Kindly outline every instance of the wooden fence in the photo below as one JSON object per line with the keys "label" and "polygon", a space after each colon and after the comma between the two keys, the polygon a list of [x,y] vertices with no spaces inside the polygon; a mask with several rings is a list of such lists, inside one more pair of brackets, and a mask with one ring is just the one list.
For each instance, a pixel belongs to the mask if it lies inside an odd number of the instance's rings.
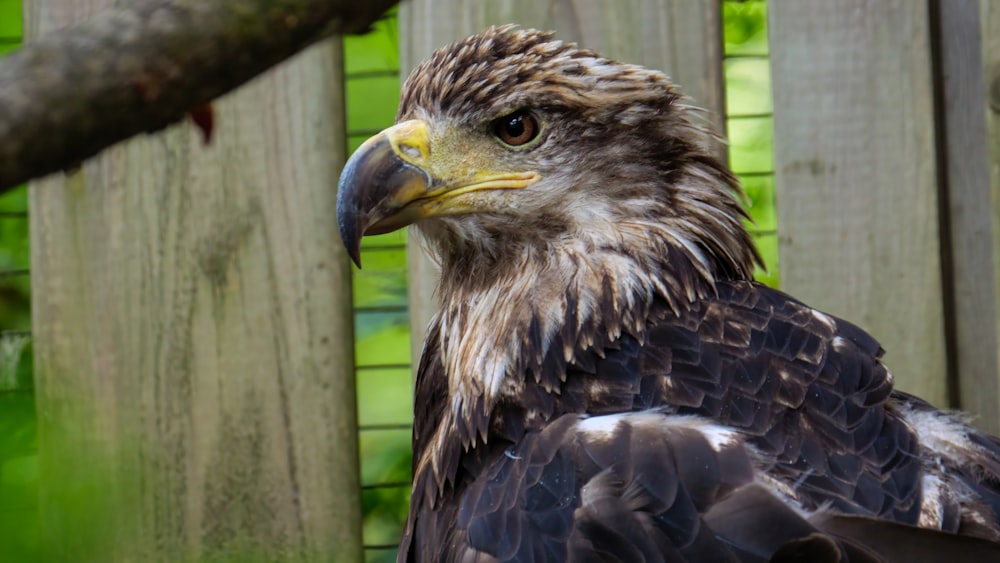
{"label": "wooden fence", "polygon": [[[43,535],[58,539],[54,560],[246,560],[357,560],[362,558],[349,269],[335,233],[333,187],[345,155],[341,47],[331,40],[218,103],[220,129],[211,149],[183,126],[114,148],[72,173],[35,183],[31,201],[34,337],[41,473]],[[777,185],[780,270],[783,289],[830,313],[852,320],[881,338],[899,387],[942,405],[969,409],[983,428],[1000,431],[997,325],[1000,147],[996,116],[1000,106],[1000,7],[988,0],[771,0],[769,4],[774,103],[774,169]],[[666,70],[723,126],[725,122],[719,0],[409,0],[399,7],[400,55],[404,74],[434,48],[496,22],[551,29],[609,56]],[[34,0],[25,11],[28,38],[68,24],[111,0]],[[433,268],[418,254],[410,253],[411,332],[418,343],[433,307]],[[101,507],[76,503],[83,489],[101,492]]]}
{"label": "wooden fence", "polygon": [[[42,533],[53,540],[48,561],[186,561],[329,560],[331,552],[348,561],[362,559],[354,386],[350,270],[335,225],[335,187],[345,150],[341,43],[329,40],[215,104],[219,128],[210,148],[187,126],[125,143],[84,164],[79,171],[37,182],[31,190],[33,321],[38,419]],[[31,2],[26,13],[25,37],[32,38],[114,2],[107,0],[45,1]]]}

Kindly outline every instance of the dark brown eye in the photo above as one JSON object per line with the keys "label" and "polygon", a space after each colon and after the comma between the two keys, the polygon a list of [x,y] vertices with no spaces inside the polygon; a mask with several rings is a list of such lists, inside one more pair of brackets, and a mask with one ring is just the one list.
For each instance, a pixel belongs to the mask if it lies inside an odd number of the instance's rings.
{"label": "dark brown eye", "polygon": [[522,146],[533,140],[538,136],[540,129],[538,121],[534,114],[527,111],[518,111],[493,121],[493,127],[494,133],[504,144],[514,147]]}

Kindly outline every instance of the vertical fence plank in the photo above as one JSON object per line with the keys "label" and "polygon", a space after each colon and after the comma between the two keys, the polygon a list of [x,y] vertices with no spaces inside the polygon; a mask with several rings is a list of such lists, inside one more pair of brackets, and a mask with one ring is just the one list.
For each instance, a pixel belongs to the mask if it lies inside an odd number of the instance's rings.
{"label": "vertical fence plank", "polygon": [[[252,561],[361,560],[361,538],[349,269],[333,221],[336,179],[345,151],[340,43],[327,41],[215,104],[216,138],[206,147],[196,129],[186,124],[112,149],[73,172],[34,183],[31,194],[32,274],[43,533],[53,561]],[[34,36],[68,24],[110,0],[39,0],[28,5],[28,28]]]}
{"label": "vertical fence plank", "polygon": [[[495,0],[411,0],[400,5],[400,66],[404,77],[435,49],[492,25],[515,23],[521,26],[556,31],[559,39],[577,42],[608,57],[666,71],[698,105],[708,110],[706,118],[720,132],[724,127],[724,90],[722,61],[721,4],[717,0]],[[432,295],[437,282],[437,270],[411,237],[409,264],[409,300],[414,358],[419,356],[427,324],[437,307]],[[719,152],[724,155],[724,148],[720,144]]]}
{"label": "vertical fence plank", "polygon": [[976,425],[995,434],[1000,433],[1000,404],[997,344],[996,257],[986,123],[987,104],[984,83],[984,56],[980,19],[980,0],[932,1],[931,21],[935,22],[937,59],[940,69],[936,77],[938,81],[941,177],[944,199],[941,210],[945,215],[942,243],[947,243],[944,263],[951,290],[954,368],[959,406],[977,416]]}
{"label": "vertical fence plank", "polygon": [[783,289],[819,308],[863,326],[882,342],[899,388],[918,394],[939,406],[948,406],[940,255],[933,95],[927,4],[908,0],[772,0],[769,6],[775,131],[774,139],[781,277]]}
{"label": "vertical fence plank", "polygon": [[[990,196],[992,263],[994,268],[993,279],[993,291],[996,322],[1000,323],[1000,275],[1000,4],[991,0],[980,0],[980,14],[981,62],[984,75],[981,83],[985,103],[986,145]],[[1000,382],[996,382],[993,391],[993,432],[1000,435]],[[994,328],[995,341],[989,345],[998,356],[998,364],[1000,364],[1000,329]],[[968,384],[963,382],[962,388],[975,393],[975,383]],[[984,417],[989,417],[988,413],[982,411]]]}
{"label": "vertical fence plank", "polygon": [[[992,221],[993,226],[992,239],[995,265],[1000,266],[1000,4],[992,0],[980,0],[981,15],[980,20],[982,44],[982,62],[984,70],[984,78],[982,86],[985,91],[986,107],[986,147],[988,152]],[[994,274],[995,295],[1000,296],[1000,271]],[[1000,333],[994,345],[1000,350]]]}
{"label": "vertical fence plank", "polygon": [[[1000,322],[1000,304],[996,303],[1000,295],[1000,222],[1000,4],[989,0],[980,0],[980,28],[982,67],[984,74],[981,84],[985,101],[986,145],[990,192],[991,231],[993,275],[993,291],[996,322]],[[995,382],[992,391],[992,431],[996,434],[1000,434],[1000,382]],[[1000,329],[994,328],[996,340],[985,345],[991,347],[994,354],[1000,354]],[[963,398],[965,392],[976,393],[975,382],[966,383],[963,376],[962,380]],[[985,406],[980,406],[970,400],[969,404],[977,409],[982,408],[981,417],[990,417]]]}

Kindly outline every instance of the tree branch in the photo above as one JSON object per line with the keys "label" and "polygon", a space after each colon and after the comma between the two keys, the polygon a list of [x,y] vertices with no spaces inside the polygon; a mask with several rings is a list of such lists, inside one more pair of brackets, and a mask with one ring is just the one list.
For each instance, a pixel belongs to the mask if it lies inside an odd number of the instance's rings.
{"label": "tree branch", "polygon": [[105,10],[86,22],[58,33],[50,33],[0,60],[0,195],[27,180],[72,167],[111,145],[139,133],[159,130],[183,118],[185,113],[233,89],[334,31],[354,34],[364,31],[398,0],[136,0],[126,6]]}

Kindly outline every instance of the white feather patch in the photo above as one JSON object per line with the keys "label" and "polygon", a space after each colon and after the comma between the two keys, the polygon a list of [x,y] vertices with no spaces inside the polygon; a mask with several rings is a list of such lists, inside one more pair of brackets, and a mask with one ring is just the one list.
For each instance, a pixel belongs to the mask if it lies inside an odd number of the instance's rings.
{"label": "white feather patch", "polygon": [[619,426],[624,423],[638,427],[683,428],[699,432],[716,452],[740,442],[741,435],[737,430],[697,416],[677,415],[668,414],[658,411],[641,411],[589,417],[584,419],[577,423],[577,430],[595,439],[606,439],[616,432]]}
{"label": "white feather patch", "polygon": [[821,323],[827,327],[832,331],[836,329],[836,323],[834,319],[828,315],[820,311],[811,308],[811,313],[814,318]]}
{"label": "white feather patch", "polygon": [[935,475],[925,474],[922,479],[921,506],[921,510],[918,521],[918,525],[922,527],[934,529],[940,529],[942,524],[943,516],[943,507],[941,502],[942,492],[944,488],[944,483],[941,478]]}
{"label": "white feather patch", "polygon": [[582,433],[598,439],[605,439],[615,432],[620,424],[633,413],[616,414],[599,416],[594,416],[582,419],[577,424],[577,430]]}
{"label": "white feather patch", "polygon": [[949,458],[962,465],[967,465],[975,462],[975,457],[978,453],[978,448],[968,439],[968,429],[962,421],[951,415],[937,411],[923,411],[910,408],[906,408],[901,413],[904,420],[915,432],[922,447],[929,451],[933,456]]}

